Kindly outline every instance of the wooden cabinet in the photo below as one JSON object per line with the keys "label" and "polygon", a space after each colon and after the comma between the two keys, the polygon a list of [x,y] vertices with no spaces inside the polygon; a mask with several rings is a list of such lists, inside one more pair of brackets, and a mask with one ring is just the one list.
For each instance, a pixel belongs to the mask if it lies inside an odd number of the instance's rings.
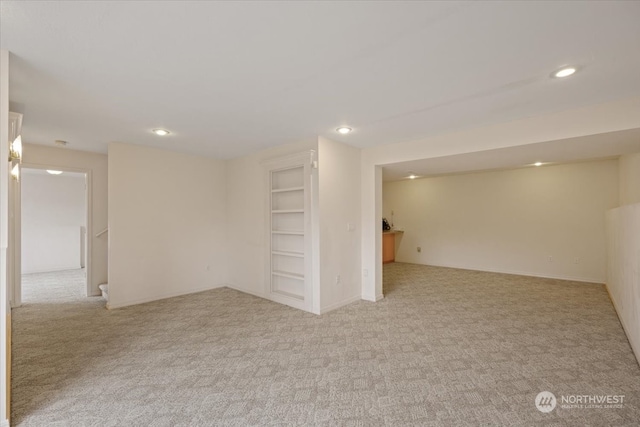
{"label": "wooden cabinet", "polygon": [[389,263],[395,261],[395,232],[383,232],[383,251],[382,249],[383,256],[383,263]]}

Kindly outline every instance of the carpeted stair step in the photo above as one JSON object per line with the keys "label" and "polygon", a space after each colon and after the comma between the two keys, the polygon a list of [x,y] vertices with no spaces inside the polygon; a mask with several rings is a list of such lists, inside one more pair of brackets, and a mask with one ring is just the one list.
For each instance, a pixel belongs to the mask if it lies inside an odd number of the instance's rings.
{"label": "carpeted stair step", "polygon": [[102,294],[102,297],[107,300],[108,300],[108,283],[104,283],[99,285],[99,288]]}

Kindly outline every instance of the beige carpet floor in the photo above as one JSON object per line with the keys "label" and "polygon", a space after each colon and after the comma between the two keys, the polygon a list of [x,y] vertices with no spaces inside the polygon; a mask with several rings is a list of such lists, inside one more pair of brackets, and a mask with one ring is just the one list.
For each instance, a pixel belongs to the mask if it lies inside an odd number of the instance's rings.
{"label": "beige carpet floor", "polygon": [[[640,419],[640,370],[603,285],[598,285],[396,263],[384,267],[385,299],[377,303],[357,302],[322,316],[312,315],[226,288],[110,311],[105,310],[101,298],[82,298],[72,273],[62,274],[61,298],[48,296],[44,290],[13,313],[13,361],[12,426],[211,426],[216,425],[437,426],[462,425],[637,426]],[[560,395],[625,395],[623,408],[560,409],[545,414],[535,409],[534,398],[544,390]]]}
{"label": "beige carpet floor", "polygon": [[86,293],[86,269],[69,270],[44,273],[28,274],[22,275],[22,301],[27,304],[37,304],[66,303],[81,301]]}

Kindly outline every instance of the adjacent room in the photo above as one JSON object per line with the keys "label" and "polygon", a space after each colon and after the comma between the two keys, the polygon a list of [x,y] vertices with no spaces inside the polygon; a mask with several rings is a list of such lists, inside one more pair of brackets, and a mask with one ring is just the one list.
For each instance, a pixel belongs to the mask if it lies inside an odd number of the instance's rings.
{"label": "adjacent room", "polygon": [[[619,153],[631,159],[640,133],[636,130],[585,138],[577,138],[529,146],[526,151],[507,149],[399,163],[384,167],[383,202],[383,217],[388,220],[390,228],[385,234],[395,238],[393,259],[401,262],[580,281],[590,283],[605,283],[607,279],[607,245],[605,216],[608,211],[621,205],[626,178],[620,176]],[[579,153],[568,159],[567,152]]]}
{"label": "adjacent room", "polygon": [[0,158],[0,328],[0,427],[61,425],[168,426],[252,425],[439,426],[470,425],[635,425],[640,417],[640,104],[640,2],[200,2],[156,1],[32,2],[0,1]]}
{"label": "adjacent room", "polygon": [[87,194],[86,175],[82,173],[47,169],[22,168],[21,209],[21,242],[22,288],[16,292],[16,298],[23,303],[72,299],[82,296],[87,296],[86,282],[87,236]]}

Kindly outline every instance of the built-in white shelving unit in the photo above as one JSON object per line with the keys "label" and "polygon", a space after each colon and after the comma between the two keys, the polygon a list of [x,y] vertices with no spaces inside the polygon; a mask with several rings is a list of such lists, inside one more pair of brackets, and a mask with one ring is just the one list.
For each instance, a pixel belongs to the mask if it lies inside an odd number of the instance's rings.
{"label": "built-in white shelving unit", "polygon": [[310,310],[312,306],[311,256],[311,204],[310,200],[311,180],[311,171],[314,152],[306,152],[265,162],[268,176],[268,204],[267,209],[268,221],[268,267],[266,289],[267,296],[272,300],[305,310]]}

